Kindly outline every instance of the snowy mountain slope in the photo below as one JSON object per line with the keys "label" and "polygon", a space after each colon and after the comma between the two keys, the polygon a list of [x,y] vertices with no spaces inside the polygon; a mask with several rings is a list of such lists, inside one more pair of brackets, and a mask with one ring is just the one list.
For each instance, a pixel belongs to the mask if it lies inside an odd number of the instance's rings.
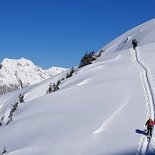
{"label": "snowy mountain slope", "polygon": [[[116,65],[118,60],[123,61],[122,64],[126,64],[128,66],[128,62],[131,67],[137,74],[137,72],[132,63],[128,61],[129,62],[124,61],[131,55],[127,55],[127,57],[123,59],[119,58],[115,59],[113,64],[107,62],[99,65],[94,64],[94,68],[85,67],[82,71],[73,78],[67,81],[62,84],[62,91],[57,92],[53,94],[48,95],[44,97],[28,103],[24,105],[22,112],[20,112],[21,116],[17,114],[19,121],[22,118],[24,119],[22,120],[29,121],[24,125],[32,123],[33,129],[29,129],[39,133],[46,132],[47,136],[43,134],[40,138],[48,137],[44,140],[40,140],[44,143],[43,148],[42,148],[44,152],[40,154],[63,154],[65,151],[65,154],[84,154],[97,154],[102,153],[102,147],[108,149],[107,144],[111,143],[108,134],[104,135],[115,122],[118,119],[112,118],[112,124],[108,123],[109,127],[102,133],[98,135],[94,135],[93,132],[100,127],[104,121],[108,120],[118,109],[124,105],[124,109],[127,105],[132,109],[133,106],[136,103],[132,101],[136,94],[136,90],[131,90],[133,89],[128,81],[122,79],[127,79],[130,75],[127,70],[123,75],[119,72],[124,68],[120,63],[118,66]],[[133,126],[130,132],[133,136],[129,138],[135,138],[135,144],[131,144],[137,149],[140,136],[139,135],[135,136],[136,135],[135,130],[138,126]],[[121,131],[119,125],[117,129],[115,127],[110,130],[113,137],[119,139],[121,132],[116,134],[113,130],[117,131]],[[123,123],[121,120],[117,123],[123,126],[128,122],[130,124],[133,119],[126,118]],[[129,94],[123,90],[127,89],[134,93],[133,98]],[[20,139],[24,139],[25,135],[30,138],[33,135],[27,135],[26,130]],[[117,73],[115,79],[110,79],[110,76],[115,72]],[[36,135],[36,142],[34,143],[38,143],[35,147],[40,147],[37,138],[41,136]],[[96,66],[98,69],[97,74],[91,80],[90,75],[94,75],[96,72]],[[122,91],[118,92],[122,95],[120,97],[117,92],[121,84]],[[145,115],[139,116],[144,118],[139,126],[143,126]],[[40,120],[43,123],[41,128],[34,127],[39,125]],[[38,125],[36,123],[33,125],[36,120],[31,120],[32,118],[36,119],[38,116]],[[109,143],[106,138],[107,143],[102,142],[108,135]],[[41,150],[36,150],[32,154],[38,154]],[[12,128],[13,123],[18,121],[17,119],[11,124],[7,126]],[[12,141],[9,139],[10,146],[7,146],[7,148],[11,147],[11,144],[16,138]],[[108,68],[104,70],[101,66],[104,64]],[[113,148],[111,145],[111,150],[118,147],[117,145],[113,145]],[[112,71],[105,77],[104,74],[109,72],[109,68]],[[140,95],[143,99],[141,88],[139,88]],[[45,146],[54,146],[50,149],[51,148],[44,149]],[[27,145],[31,142],[23,140]],[[138,75],[137,77],[137,83],[140,84]],[[15,133],[10,132],[15,135],[20,131],[15,131]],[[121,117],[119,113],[114,117]],[[111,90],[112,85],[116,89]],[[21,141],[15,145],[21,145]],[[127,141],[126,145],[127,149],[129,145]],[[123,134],[127,132],[122,129]],[[74,144],[71,148],[70,146],[74,141]],[[85,77],[79,75],[84,74],[85,72]],[[126,109],[122,114],[127,113]],[[102,81],[106,81],[108,80],[110,81],[105,83]],[[144,104],[144,114],[145,112],[145,102]],[[87,91],[88,96],[84,95]],[[96,85],[96,79],[99,82]],[[134,114],[137,115],[137,109]],[[8,136],[3,139],[7,140]],[[19,125],[24,126],[20,122]],[[97,147],[101,142],[101,146]],[[139,107],[141,103],[139,100]],[[14,153],[17,154],[18,150]],[[131,81],[134,80],[134,76]],[[80,98],[76,97],[80,95]],[[132,105],[129,105],[131,101]],[[83,129],[80,129],[82,125]],[[96,145],[97,149],[94,149]],[[122,113],[123,108],[120,112]],[[108,153],[108,150],[105,151]],[[113,69],[113,65],[115,66]],[[26,110],[25,108],[29,108]],[[124,135],[125,141],[126,139]]]}
{"label": "snowy mountain slope", "polygon": [[59,68],[53,67],[47,70],[44,70],[40,67],[33,64],[33,62],[24,58],[19,59],[15,60],[16,59],[11,59],[5,58],[2,62],[1,64],[0,75],[1,90],[0,93],[2,93],[13,90],[19,88],[27,87],[28,86],[33,85],[51,77],[52,76],[60,73],[66,69],[62,68]]}
{"label": "snowy mountain slope", "polygon": [[105,50],[106,55],[113,53],[118,52],[123,49],[127,49],[131,48],[131,45],[132,39],[136,38],[138,41],[139,46],[143,46],[153,44],[155,41],[155,36],[154,38],[155,30],[154,26],[155,20],[153,19],[140,25],[128,31],[117,38],[105,46],[104,45],[103,50]]}
{"label": "snowy mountain slope", "polygon": [[[13,115],[13,122],[5,126],[5,119],[0,127],[0,151],[6,146],[9,155],[68,155],[109,155],[142,154],[155,151],[155,132],[149,144],[143,131],[145,122],[148,117],[154,118],[154,84],[155,70],[153,58],[155,57],[154,51],[155,47],[153,34],[154,34],[153,24],[155,28],[155,20],[152,20],[129,31],[108,45],[104,47],[105,53],[92,64],[81,68],[77,70],[75,75],[69,78],[65,79],[67,71],[52,77],[36,85],[0,96],[0,118],[5,115],[6,118],[13,104],[18,101],[18,97],[20,93],[24,93],[24,99],[25,103],[21,103]],[[50,82],[55,82],[58,80],[62,80],[60,84],[60,90],[50,94],[45,94]],[[131,40],[134,38],[138,39],[139,45],[136,50],[132,49]],[[119,48],[122,44],[122,40],[130,37],[130,40],[123,44],[123,48]],[[134,32],[138,32],[132,38]],[[146,28],[142,32],[141,28]]]}

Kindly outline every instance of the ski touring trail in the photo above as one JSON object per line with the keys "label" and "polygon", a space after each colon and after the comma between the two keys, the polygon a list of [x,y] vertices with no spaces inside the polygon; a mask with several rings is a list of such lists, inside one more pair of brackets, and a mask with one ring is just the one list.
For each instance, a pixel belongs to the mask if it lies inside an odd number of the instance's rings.
{"label": "ski touring trail", "polygon": [[[140,56],[140,51],[136,48],[130,50],[131,54],[131,60],[136,67],[140,75],[140,77],[144,94],[146,105],[146,111],[147,111],[146,115],[146,119],[145,122],[148,118],[152,118],[154,121],[154,110],[155,112],[154,105],[154,100],[153,89],[154,87],[153,80],[150,68],[147,66]],[[141,137],[139,144],[137,155],[146,155],[151,153],[155,151],[154,141],[153,138],[148,139],[145,135]]]}

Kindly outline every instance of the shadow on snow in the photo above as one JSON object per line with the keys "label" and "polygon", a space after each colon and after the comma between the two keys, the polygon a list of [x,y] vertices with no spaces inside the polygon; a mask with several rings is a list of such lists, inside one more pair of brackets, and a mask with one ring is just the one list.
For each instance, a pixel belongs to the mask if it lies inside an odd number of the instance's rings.
{"label": "shadow on snow", "polygon": [[136,133],[141,134],[147,136],[147,133],[143,130],[136,129],[135,131]]}

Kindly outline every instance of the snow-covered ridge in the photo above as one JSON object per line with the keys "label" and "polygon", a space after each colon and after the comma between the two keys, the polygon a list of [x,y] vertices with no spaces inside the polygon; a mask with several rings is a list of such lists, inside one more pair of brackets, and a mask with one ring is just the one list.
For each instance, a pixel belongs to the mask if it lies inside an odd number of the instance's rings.
{"label": "snow-covered ridge", "polygon": [[50,76],[53,76],[58,74],[61,73],[61,72],[67,70],[65,68],[59,67],[52,67],[44,71]]}
{"label": "snow-covered ridge", "polygon": [[155,25],[155,19],[153,19],[151,20],[146,22],[140,25],[139,25],[123,34],[115,39],[111,42],[103,47],[102,49],[105,51],[106,55],[109,55],[111,53],[119,52],[119,51],[131,48],[131,43],[133,39],[137,39],[138,41],[138,46],[144,46],[150,44],[155,43]]}
{"label": "snow-covered ridge", "polygon": [[0,93],[2,93],[13,90],[19,88],[27,87],[28,86],[33,85],[51,77],[52,76],[60,73],[66,69],[64,68],[52,67],[47,70],[42,69],[41,67],[37,66],[31,61],[27,59],[23,58],[19,59],[10,59],[6,58],[1,62],[0,75],[0,81],[1,89]]}

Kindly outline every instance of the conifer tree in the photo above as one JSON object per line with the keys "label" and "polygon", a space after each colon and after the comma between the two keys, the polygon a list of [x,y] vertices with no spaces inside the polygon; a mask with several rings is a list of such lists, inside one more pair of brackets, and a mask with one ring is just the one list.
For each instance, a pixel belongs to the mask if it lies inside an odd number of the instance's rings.
{"label": "conifer tree", "polygon": [[7,153],[6,147],[4,147],[2,152],[1,155],[5,155],[5,153]]}
{"label": "conifer tree", "polygon": [[70,78],[69,77],[73,76],[73,75],[75,72],[74,68],[72,67],[69,72],[68,74],[67,72],[66,78]]}
{"label": "conifer tree", "polygon": [[20,94],[18,98],[19,99],[19,103],[23,103],[24,101],[24,94]]}
{"label": "conifer tree", "polygon": [[101,57],[102,53],[104,53],[104,51],[105,50],[101,49],[98,54],[97,57]]}
{"label": "conifer tree", "polygon": [[59,90],[59,86],[61,82],[62,81],[58,80],[57,83],[53,83],[53,85],[51,82],[47,91],[47,94],[54,92],[58,90]]}
{"label": "conifer tree", "polygon": [[50,83],[49,86],[48,91],[47,89],[47,94],[50,94],[52,91],[52,83]]}
{"label": "conifer tree", "polygon": [[81,68],[82,67],[90,64],[94,61],[95,61],[97,57],[96,56],[94,51],[93,51],[89,53],[88,52],[83,56],[80,62],[79,68]]}

